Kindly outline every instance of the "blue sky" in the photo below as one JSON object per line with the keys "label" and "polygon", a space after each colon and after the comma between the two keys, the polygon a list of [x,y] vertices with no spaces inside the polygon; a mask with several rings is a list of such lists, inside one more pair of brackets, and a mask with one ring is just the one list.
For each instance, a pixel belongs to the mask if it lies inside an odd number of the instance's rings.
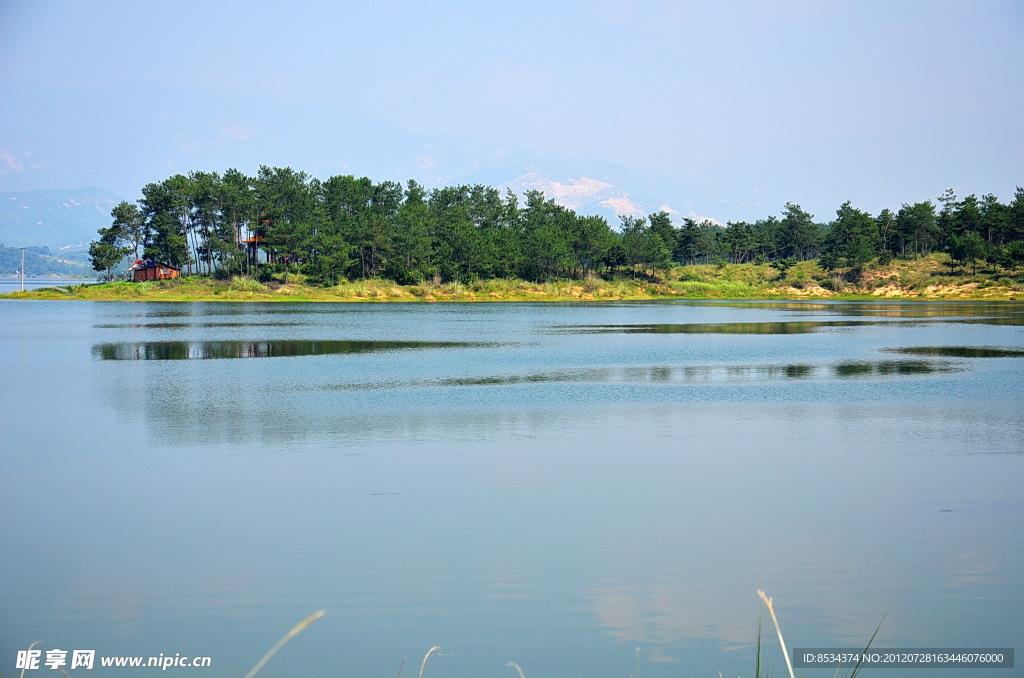
{"label": "blue sky", "polygon": [[962,195],[992,193],[1007,202],[1024,179],[1024,4],[1020,0],[885,2],[660,2],[628,1],[487,3],[175,2],[0,0],[0,191],[96,186],[136,200],[143,185],[181,171],[238,169],[254,174],[260,164],[290,166],[324,178],[337,174],[367,175],[376,180],[414,178],[429,186],[468,181],[526,163],[541,163],[570,178],[590,177],[720,221],[778,215],[789,200],[826,221],[846,199],[871,212],[937,196],[949,186]]}

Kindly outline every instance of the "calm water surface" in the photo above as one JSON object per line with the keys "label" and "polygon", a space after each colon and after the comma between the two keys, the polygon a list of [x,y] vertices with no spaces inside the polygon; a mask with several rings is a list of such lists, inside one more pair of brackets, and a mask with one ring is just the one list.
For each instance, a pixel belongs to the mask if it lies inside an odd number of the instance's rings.
{"label": "calm water surface", "polygon": [[[84,284],[88,285],[97,283],[96,278],[86,279],[42,278],[36,278],[26,277],[24,280],[24,287],[25,291],[37,289],[44,287],[76,285]],[[22,290],[22,281],[20,277],[6,277],[0,279],[0,294],[6,294]]]}
{"label": "calm water surface", "polygon": [[[213,669],[169,669],[175,675],[242,676],[295,622],[324,607],[329,612],[278,652],[259,676],[370,676],[417,675],[424,653],[438,644],[424,677],[517,677],[512,661],[528,676],[751,676],[759,615],[758,588],[772,595],[788,643],[805,647],[863,646],[884,616],[875,647],[1024,647],[1024,304],[794,303],[450,304],[169,304],[2,301],[0,305],[0,483],[0,674],[16,675],[15,654],[37,639],[44,649],[95,649],[98,655],[210,655]],[[779,676],[786,670],[774,638],[765,633],[766,658]],[[928,669],[899,675],[965,676],[964,670]],[[130,670],[96,668],[85,675],[129,676]]]}

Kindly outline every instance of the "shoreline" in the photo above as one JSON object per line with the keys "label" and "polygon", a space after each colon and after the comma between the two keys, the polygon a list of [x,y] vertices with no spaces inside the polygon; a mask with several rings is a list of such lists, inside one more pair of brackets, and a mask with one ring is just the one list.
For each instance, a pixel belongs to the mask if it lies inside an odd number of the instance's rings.
{"label": "shoreline", "polygon": [[324,288],[295,284],[279,284],[247,289],[225,282],[205,281],[134,283],[121,282],[42,287],[37,289],[0,294],[0,299],[21,300],[66,300],[89,301],[273,303],[484,303],[525,302],[600,303],[610,302],[695,300],[716,301],[920,301],[1024,302],[1024,294],[1004,286],[981,286],[975,283],[930,286],[921,291],[888,285],[871,290],[857,289],[835,293],[820,287],[753,287],[738,289],[733,285],[720,286],[708,283],[606,283],[590,290],[584,282],[494,284],[462,285],[458,283],[436,286],[405,286],[383,281],[365,281]]}
{"label": "shoreline", "polygon": [[425,281],[405,286],[386,279],[344,280],[333,286],[310,286],[303,274],[278,274],[262,282],[242,277],[220,280],[196,276],[138,283],[121,281],[107,283],[54,285],[0,294],[0,299],[66,299],[108,301],[196,302],[201,301],[247,302],[320,302],[343,303],[389,302],[589,302],[663,300],[957,301],[1024,301],[1024,274],[1016,270],[950,271],[948,255],[937,254],[914,260],[897,260],[853,273],[849,269],[823,271],[815,261],[804,261],[780,271],[768,264],[713,264],[678,266],[668,271],[636,271],[634,275],[620,273],[611,279],[595,276],[541,283],[514,279],[486,279],[466,283]]}

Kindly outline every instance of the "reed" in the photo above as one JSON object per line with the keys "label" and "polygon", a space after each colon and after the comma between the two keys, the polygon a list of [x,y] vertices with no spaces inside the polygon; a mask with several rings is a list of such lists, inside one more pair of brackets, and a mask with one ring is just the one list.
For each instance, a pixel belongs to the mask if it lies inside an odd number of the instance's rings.
{"label": "reed", "polygon": [[761,674],[761,633],[762,627],[760,615],[759,614],[758,623],[758,627],[756,647],[755,658],[755,677],[759,678]]}
{"label": "reed", "polygon": [[[28,650],[33,650],[31,649],[42,642],[41,640],[38,640],[33,642],[29,645]],[[19,678],[24,678],[25,668],[22,668],[21,673]]]}
{"label": "reed", "polygon": [[[758,594],[766,606],[776,629],[783,655],[785,659],[790,678],[796,678],[789,655],[789,651],[785,643],[773,606],[773,599],[767,596],[764,591],[758,590]],[[870,648],[885,619],[885,614],[864,648],[860,653],[860,658],[847,678],[856,678],[862,667],[863,658]],[[758,629],[757,646],[755,660],[755,678],[761,678],[761,624],[759,618]],[[838,666],[834,675],[838,676]]]}
{"label": "reed", "polygon": [[[859,660],[848,678],[855,678],[862,666],[863,657],[867,652],[874,640],[884,621],[885,617],[884,615],[882,620],[876,628],[864,649],[861,653],[861,659]],[[836,672],[838,675],[838,668]]]}
{"label": "reed", "polygon": [[326,610],[321,610],[309,616],[300,622],[281,638],[248,673],[244,678],[251,678],[256,675],[271,658],[291,639],[319,618],[326,614]]}
{"label": "reed", "polygon": [[269,291],[265,285],[254,279],[250,278],[236,276],[232,278],[229,286],[229,290],[236,292],[260,293]]}
{"label": "reed", "polygon": [[424,657],[421,666],[419,674],[419,678],[423,678],[423,674],[426,663],[430,656],[436,651],[441,650],[440,646],[434,646],[430,648]]}
{"label": "reed", "polygon": [[795,678],[787,647],[784,641],[778,621],[773,608],[772,599],[766,595],[764,591],[758,590],[758,594],[768,609],[776,629],[783,654],[786,661],[787,667],[791,678]]}
{"label": "reed", "polygon": [[453,281],[442,285],[438,288],[438,292],[443,295],[451,296],[453,300],[457,300],[462,299],[465,295],[467,290],[465,285],[458,281]]}

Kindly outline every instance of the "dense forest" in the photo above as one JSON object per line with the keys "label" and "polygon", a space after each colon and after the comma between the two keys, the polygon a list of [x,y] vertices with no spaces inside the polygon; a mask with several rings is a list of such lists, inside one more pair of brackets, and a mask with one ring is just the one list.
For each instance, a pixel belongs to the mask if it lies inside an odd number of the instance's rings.
{"label": "dense forest", "polygon": [[113,222],[89,248],[95,271],[109,271],[127,256],[157,260],[181,268],[184,274],[267,277],[276,273],[303,273],[313,283],[334,284],[341,279],[385,278],[407,285],[425,280],[470,282],[490,278],[515,278],[538,281],[616,274],[636,275],[681,264],[769,262],[783,270],[798,261],[816,259],[822,269],[857,277],[868,263],[948,251],[952,267],[976,268],[979,262],[1007,267],[1024,266],[1024,188],[1018,188],[1011,204],[1001,204],[994,195],[957,197],[951,188],[937,198],[872,215],[845,202],[832,220],[821,223],[796,204],[787,203],[779,216],[722,225],[685,219],[677,225],[664,210],[645,217],[623,216],[615,229],[601,216],[581,216],[532,190],[522,198],[481,184],[426,189],[411,179],[407,184],[337,175],[324,181],[293,169],[262,166],[254,178],[232,169],[224,173],[193,172],[146,185],[137,203],[120,202],[112,212]]}

